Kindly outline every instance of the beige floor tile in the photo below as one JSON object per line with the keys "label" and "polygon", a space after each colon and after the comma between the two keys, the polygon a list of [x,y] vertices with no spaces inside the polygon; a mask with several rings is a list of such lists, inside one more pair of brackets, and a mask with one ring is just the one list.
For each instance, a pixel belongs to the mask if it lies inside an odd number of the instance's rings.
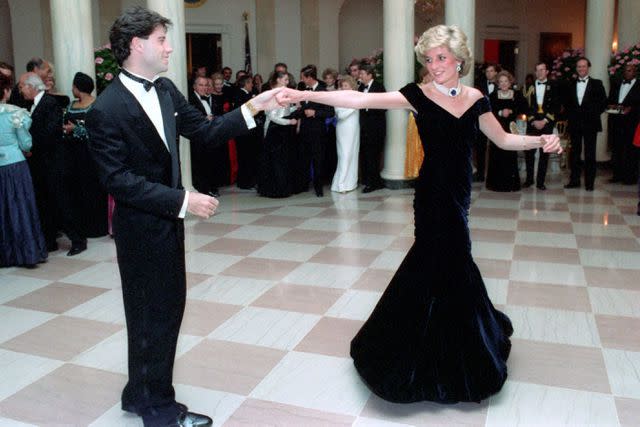
{"label": "beige floor tile", "polygon": [[379,256],[381,252],[376,250],[356,249],[349,249],[338,247],[332,247],[328,248],[324,248],[313,256],[308,262],[316,263],[340,265],[347,265],[365,267],[369,266]]}
{"label": "beige floor tile", "polygon": [[640,238],[640,226],[630,226],[629,228],[631,229],[636,238]]}
{"label": "beige floor tile", "polygon": [[495,200],[502,200],[519,201],[521,198],[521,194],[519,193],[493,192],[494,191],[482,191],[478,197],[482,199]]}
{"label": "beige floor tile", "polygon": [[545,262],[563,264],[578,264],[580,263],[578,250],[577,249],[522,245],[515,245],[513,253],[513,260],[522,261],[530,261]]}
{"label": "beige floor tile", "polygon": [[391,250],[408,251],[413,245],[415,241],[415,237],[399,236],[385,249],[387,250]]}
{"label": "beige floor tile", "polygon": [[477,207],[473,206],[470,210],[470,216],[475,217],[502,218],[500,219],[518,219],[518,211],[514,209],[491,208]]}
{"label": "beige floor tile", "polygon": [[628,238],[608,237],[600,236],[602,237],[590,236],[576,236],[578,247],[582,249],[594,249],[608,251],[608,250],[617,251],[625,251],[640,252],[640,244],[636,238]]}
{"label": "beige floor tile", "polygon": [[474,229],[471,229],[470,232],[472,241],[483,241],[497,243],[514,243],[515,241],[516,232],[507,230]]}
{"label": "beige floor tile", "polygon": [[511,266],[511,262],[504,260],[496,260],[480,258],[475,258],[474,260],[480,270],[483,277],[486,277],[500,279],[509,279],[510,272]]}
{"label": "beige floor tile", "polygon": [[186,274],[187,284],[187,288],[191,288],[196,286],[213,277],[212,275],[197,273],[187,272]]}
{"label": "beige floor tile", "polygon": [[251,225],[269,226],[294,228],[304,222],[307,219],[293,216],[271,215],[267,215],[260,218],[251,223]]}
{"label": "beige floor tile", "polygon": [[621,397],[615,397],[615,401],[617,409],[619,422],[621,427],[637,427],[638,423],[638,420],[640,420],[640,400]]}
{"label": "beige floor tile", "polygon": [[277,240],[295,243],[312,244],[325,245],[336,239],[341,234],[337,232],[312,230],[292,229],[278,238]]}
{"label": "beige floor tile", "polygon": [[559,233],[572,234],[573,232],[572,222],[548,221],[523,220],[519,220],[517,226],[517,230],[520,231],[540,232]]}
{"label": "beige floor tile", "polygon": [[603,393],[611,393],[607,372],[602,352],[599,348],[513,339],[511,355],[508,362],[510,379],[517,381]]}
{"label": "beige floor tile", "polygon": [[229,238],[221,237],[210,243],[203,246],[198,249],[199,252],[212,252],[232,255],[247,256],[267,243],[263,241]]}
{"label": "beige floor tile", "polygon": [[328,356],[345,357],[350,357],[350,342],[365,322],[358,320],[346,319],[342,319],[331,317],[323,317],[296,347],[294,351],[323,354]]}
{"label": "beige floor tile", "polygon": [[369,268],[360,277],[351,287],[353,289],[358,289],[382,292],[386,289],[394,275],[395,271],[379,269],[375,269]]}
{"label": "beige floor tile", "polygon": [[634,290],[640,290],[640,281],[638,278],[638,270],[609,268],[584,266],[585,277],[589,286],[600,287]]}
{"label": "beige floor tile", "polygon": [[604,348],[609,348],[640,352],[640,318],[605,315],[597,315],[595,317],[601,341]]}
{"label": "beige floor tile", "polygon": [[174,382],[244,395],[248,395],[285,355],[285,351],[263,347],[223,341],[205,340],[177,360],[174,375]]}
{"label": "beige floor tile", "polygon": [[228,224],[222,223],[215,223],[199,222],[190,227],[186,230],[191,233],[200,234],[218,236],[223,236],[241,227],[241,225]]}
{"label": "beige floor tile", "polygon": [[302,426],[309,427],[340,426],[347,427],[351,426],[355,419],[355,417],[347,415],[331,413],[279,403],[253,399],[247,399],[225,423],[223,427],[260,426],[264,427],[271,426]]}
{"label": "beige floor tile", "polygon": [[88,349],[122,329],[121,325],[107,323],[84,319],[63,316],[59,316],[2,344],[1,347],[5,349],[64,361],[68,360]]}
{"label": "beige floor tile", "polygon": [[552,284],[510,281],[507,299],[507,304],[511,305],[541,307],[563,310],[579,311],[584,312],[591,312],[591,306],[587,289],[583,287],[568,286]]}
{"label": "beige floor tile", "polygon": [[589,196],[585,194],[579,195],[567,195],[566,199],[568,203],[577,204],[608,204],[613,205],[614,203],[613,199],[608,196],[599,196],[595,195],[593,196]]}
{"label": "beige floor tile", "polygon": [[605,225],[621,225],[625,224],[624,218],[621,215],[604,213],[604,214],[587,213],[583,212],[571,212],[571,218],[572,222],[583,223],[593,223]]}
{"label": "beige floor tile", "polygon": [[300,262],[280,260],[274,260],[262,258],[245,258],[224,270],[221,274],[225,275],[251,278],[269,280],[281,280],[300,265]]}
{"label": "beige floor tile", "polygon": [[266,292],[251,304],[253,306],[300,312],[323,315],[340,297],[344,292],[343,290],[309,286],[301,286],[285,284],[278,284]]}
{"label": "beige floor tile", "polygon": [[374,234],[393,235],[399,235],[405,228],[407,224],[393,223],[385,223],[366,221],[360,221],[351,226],[348,231],[356,233]]}
{"label": "beige floor tile", "polygon": [[60,314],[88,301],[89,300],[109,291],[106,289],[55,282],[28,294],[8,302],[4,305],[20,308],[56,313]]}
{"label": "beige floor tile", "polygon": [[40,264],[34,269],[19,269],[15,270],[14,275],[31,277],[49,280],[59,280],[65,277],[81,271],[99,263],[92,261],[77,260],[67,257],[60,257],[50,256],[46,263]]}
{"label": "beige floor tile", "polygon": [[520,209],[526,210],[549,211],[569,211],[568,204],[564,203],[555,202],[527,201],[521,201]]}
{"label": "beige floor tile", "polygon": [[370,211],[366,210],[355,210],[341,209],[329,208],[315,216],[322,218],[337,218],[359,220]]}
{"label": "beige floor tile", "polygon": [[0,402],[0,412],[3,416],[42,426],[76,426],[87,425],[96,419],[119,401],[121,391],[125,384],[126,376],[81,366],[66,364],[24,388],[12,396]]}
{"label": "beige floor tile", "polygon": [[241,306],[198,300],[188,299],[183,320],[180,331],[183,334],[198,336],[206,336],[242,309]]}
{"label": "beige floor tile", "polygon": [[486,421],[488,401],[480,403],[460,403],[452,405],[445,405],[429,402],[423,402],[407,404],[397,404],[384,401],[373,394],[362,411],[361,416],[420,427],[435,426],[484,426]]}

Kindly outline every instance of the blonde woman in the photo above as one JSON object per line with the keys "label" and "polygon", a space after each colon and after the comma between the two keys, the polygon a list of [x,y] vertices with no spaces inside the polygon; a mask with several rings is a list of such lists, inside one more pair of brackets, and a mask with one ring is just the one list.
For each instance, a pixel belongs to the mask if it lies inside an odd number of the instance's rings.
{"label": "blonde woman", "polygon": [[310,101],[348,108],[400,108],[415,111],[417,125],[425,150],[424,166],[415,186],[415,241],[370,317],[351,343],[351,354],[356,368],[364,381],[376,395],[393,402],[412,402],[426,400],[444,403],[482,400],[499,391],[507,378],[506,361],[509,355],[512,326],[508,318],[494,307],[489,298],[479,270],[472,257],[467,216],[470,204],[472,166],[470,153],[479,129],[502,149],[519,150],[543,147],[545,152],[561,152],[558,137],[553,135],[525,136],[506,133],[491,112],[489,101],[476,89],[463,85],[459,79],[468,73],[472,63],[466,35],[456,27],[440,25],[427,30],[419,40],[415,48],[418,58],[428,69],[434,81],[423,85],[412,83],[397,91],[382,93],[364,93],[352,91],[320,92],[284,90],[278,97],[280,102]]}
{"label": "blonde woman", "polygon": [[[336,132],[337,164],[331,187],[331,191],[344,193],[353,190],[357,188],[358,174],[358,156],[360,141],[359,110],[350,108],[335,108],[335,114],[337,118]],[[340,90],[357,90],[357,82],[352,76],[344,76],[339,82]]]}

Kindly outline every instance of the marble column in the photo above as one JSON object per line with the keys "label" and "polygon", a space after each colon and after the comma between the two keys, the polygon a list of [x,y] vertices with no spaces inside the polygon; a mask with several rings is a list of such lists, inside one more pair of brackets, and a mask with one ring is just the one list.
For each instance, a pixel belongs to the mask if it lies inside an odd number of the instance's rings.
{"label": "marble column", "polygon": [[[172,25],[167,33],[168,40],[173,49],[169,63],[169,70],[163,75],[171,80],[185,97],[187,96],[188,87],[188,79],[186,65],[186,45],[184,4],[183,0],[147,0],[147,7],[168,18],[172,21]],[[193,191],[191,167],[191,153],[189,141],[181,136],[180,141],[180,157],[182,177],[182,183],[185,189]]]}
{"label": "marble column", "polygon": [[91,2],[84,0],[50,0],[50,7],[52,31],[56,86],[58,92],[72,97],[72,83],[75,73],[80,71],[89,75],[95,80],[95,72],[92,18]]}
{"label": "marble column", "polygon": [[[384,84],[387,91],[396,91],[408,83],[414,81],[414,52],[413,48],[414,26],[414,0],[384,0],[383,4],[384,50]],[[380,176],[385,180],[388,187],[393,188],[403,187],[405,179],[406,136],[408,110],[388,110],[386,114],[387,119],[387,132],[384,153],[384,167]]]}
{"label": "marble column", "polygon": [[640,21],[640,1],[636,0],[618,0],[618,11],[617,15],[618,21],[618,49],[624,49],[629,46],[640,42],[640,25],[638,24]]}
{"label": "marble column", "polygon": [[[445,25],[457,25],[467,36],[467,45],[472,55],[474,55],[475,43],[475,18],[476,0],[445,0]],[[461,79],[462,83],[468,86],[474,87],[473,64],[471,66],[469,74]]]}
{"label": "marble column", "polygon": [[[590,71],[590,75],[603,81],[607,94],[609,93],[609,78],[607,70],[610,59],[611,49],[613,38],[615,4],[615,0],[587,0],[585,32],[585,56],[591,61],[592,65]],[[610,156],[607,150],[606,138],[607,132],[607,117],[604,113],[602,117],[604,131],[598,134],[596,154],[596,161],[601,162],[609,160]]]}

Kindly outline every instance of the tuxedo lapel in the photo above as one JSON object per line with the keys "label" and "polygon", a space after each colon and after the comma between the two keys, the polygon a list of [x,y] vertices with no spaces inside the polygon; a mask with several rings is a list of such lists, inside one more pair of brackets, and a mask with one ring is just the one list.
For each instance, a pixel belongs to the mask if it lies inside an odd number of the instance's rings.
{"label": "tuxedo lapel", "polygon": [[176,114],[171,96],[168,91],[163,87],[157,87],[157,91],[160,103],[161,113],[162,113],[165,135],[171,156],[172,172],[172,186],[175,187],[178,185],[179,177],[179,163],[177,146],[176,141]]}

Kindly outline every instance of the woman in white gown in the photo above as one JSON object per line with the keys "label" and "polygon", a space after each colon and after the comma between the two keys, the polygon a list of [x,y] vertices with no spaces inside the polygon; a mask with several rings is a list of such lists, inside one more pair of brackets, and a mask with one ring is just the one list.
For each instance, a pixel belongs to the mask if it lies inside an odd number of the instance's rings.
{"label": "woman in white gown", "polygon": [[[333,178],[331,190],[335,192],[346,192],[354,190],[357,186],[358,174],[358,156],[360,141],[359,110],[348,108],[335,108],[335,113],[337,118],[336,133],[337,155],[338,159],[336,171]],[[340,90],[357,90],[356,80],[349,76],[341,78],[340,85]]]}

